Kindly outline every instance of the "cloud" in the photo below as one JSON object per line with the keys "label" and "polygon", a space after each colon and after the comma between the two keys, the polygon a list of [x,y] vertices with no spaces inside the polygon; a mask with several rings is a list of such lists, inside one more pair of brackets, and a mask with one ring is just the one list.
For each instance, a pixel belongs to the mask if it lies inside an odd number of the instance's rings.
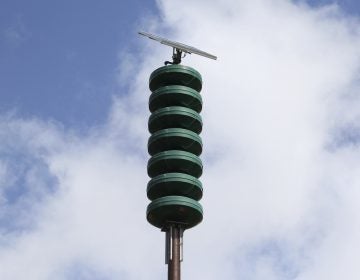
{"label": "cloud", "polygon": [[31,34],[27,27],[24,23],[22,15],[17,15],[14,19],[7,27],[2,30],[2,36],[5,41],[9,44],[13,46],[19,46],[31,36]]}
{"label": "cloud", "polygon": [[[213,279],[359,279],[360,272],[356,262],[359,258],[358,248],[359,216],[359,152],[357,126],[359,115],[359,27],[353,18],[348,19],[336,6],[314,8],[286,1],[183,1],[181,5],[173,1],[157,1],[161,14],[152,31],[166,30],[168,37],[219,55],[216,62],[192,55],[182,62],[196,68],[203,74],[204,126],[202,137],[205,144],[203,158],[205,168],[203,177],[205,218],[201,225],[185,233],[183,279],[203,278]],[[5,209],[1,217],[0,279],[153,279],[164,278],[166,274],[163,262],[163,235],[145,222],[146,194],[146,160],[147,123],[148,75],[170,57],[171,50],[150,40],[144,49],[153,56],[144,56],[136,66],[119,68],[120,81],[128,80],[127,91],[115,97],[107,122],[84,133],[69,130],[60,124],[38,119],[20,119],[16,116],[3,116],[0,122],[1,155],[0,170],[1,208]],[[124,66],[133,60],[132,55],[125,55]],[[7,191],[14,188],[18,190],[14,196]]]}

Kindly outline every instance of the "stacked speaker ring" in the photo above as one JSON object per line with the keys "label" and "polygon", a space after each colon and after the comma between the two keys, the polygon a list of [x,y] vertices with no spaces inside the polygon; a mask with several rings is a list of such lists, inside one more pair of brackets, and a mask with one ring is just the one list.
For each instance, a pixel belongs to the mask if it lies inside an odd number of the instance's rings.
{"label": "stacked speaker ring", "polygon": [[151,135],[148,142],[148,151],[151,156],[148,162],[147,171],[151,178],[147,187],[147,195],[151,202],[147,208],[147,220],[153,225],[162,229],[171,224],[181,224],[184,230],[195,226],[201,222],[203,217],[203,210],[198,201],[201,199],[203,191],[201,182],[197,179],[202,175],[203,166],[199,157],[202,152],[202,142],[199,136],[202,129],[202,120],[199,114],[202,109],[202,100],[200,94],[202,83],[201,75],[194,68],[176,64],[157,68],[150,76],[149,87],[152,92],[149,99],[149,109],[151,113],[148,124],[148,128]]}

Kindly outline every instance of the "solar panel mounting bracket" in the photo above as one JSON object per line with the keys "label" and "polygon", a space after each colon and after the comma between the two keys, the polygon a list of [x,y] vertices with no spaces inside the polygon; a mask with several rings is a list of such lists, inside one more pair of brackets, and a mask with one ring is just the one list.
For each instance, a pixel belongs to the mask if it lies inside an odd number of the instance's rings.
{"label": "solar panel mounting bracket", "polygon": [[185,57],[186,55],[186,53],[183,53],[182,50],[179,49],[175,47],[173,47],[173,51],[172,60],[173,60],[172,62],[168,61],[165,61],[164,63],[165,65],[172,64],[179,64],[181,63],[181,59]]}

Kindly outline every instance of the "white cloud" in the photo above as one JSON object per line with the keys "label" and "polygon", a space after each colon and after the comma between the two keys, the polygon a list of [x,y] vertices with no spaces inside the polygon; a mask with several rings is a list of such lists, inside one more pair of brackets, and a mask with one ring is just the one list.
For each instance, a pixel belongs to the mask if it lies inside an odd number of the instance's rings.
{"label": "white cloud", "polygon": [[[359,258],[359,209],[357,201],[360,183],[358,177],[360,167],[358,141],[355,131],[359,117],[359,27],[354,19],[347,19],[336,6],[315,9],[285,1],[214,1],[206,1],[159,1],[162,14],[158,24],[150,23],[156,30],[170,30],[168,37],[202,48],[217,55],[220,59],[215,62],[193,55],[184,59],[184,64],[194,65],[203,75],[204,125],[203,137],[205,170],[202,178],[205,194],[202,203],[206,212],[203,223],[185,234],[185,258],[183,264],[184,279],[328,279],[359,279],[360,272],[356,262]],[[107,123],[82,135],[66,130],[59,125],[39,120],[24,120],[5,116],[0,123],[2,149],[0,171],[4,178],[14,178],[11,187],[20,182],[9,166],[21,154],[22,186],[26,191],[13,203],[4,194],[1,204],[12,219],[2,224],[0,255],[0,279],[97,279],[165,279],[166,272],[163,263],[163,237],[160,231],[150,227],[145,220],[146,163],[148,76],[153,69],[169,58],[171,50],[153,42],[145,43],[147,52],[153,53],[134,68],[124,67],[130,73],[120,74],[121,81],[129,80],[129,94],[116,97]],[[8,162],[3,153],[11,154]]]}
{"label": "white cloud", "polygon": [[13,20],[7,27],[2,30],[1,34],[5,42],[6,42],[11,45],[15,46],[19,46],[25,41],[31,37],[31,34],[27,27],[24,23],[22,15],[21,14],[16,16]]}

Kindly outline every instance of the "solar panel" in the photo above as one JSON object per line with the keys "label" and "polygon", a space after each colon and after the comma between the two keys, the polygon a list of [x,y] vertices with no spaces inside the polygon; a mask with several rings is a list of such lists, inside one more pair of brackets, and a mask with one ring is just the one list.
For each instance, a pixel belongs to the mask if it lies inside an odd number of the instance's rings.
{"label": "solar panel", "polygon": [[[198,49],[178,42],[169,40],[156,35],[151,34],[146,32],[141,32],[140,30],[139,34],[159,42],[162,44],[173,47],[174,49],[174,53],[173,57],[174,61],[175,64],[180,63],[181,59],[179,61],[175,61],[175,57],[177,52],[178,56],[180,55],[180,59],[181,57],[181,52],[182,52],[190,54],[192,53],[196,54],[212,59],[216,60],[218,58],[217,57],[211,54]],[[179,59],[179,57],[176,57],[177,58]],[[175,51],[175,49],[176,50],[176,54]]]}

